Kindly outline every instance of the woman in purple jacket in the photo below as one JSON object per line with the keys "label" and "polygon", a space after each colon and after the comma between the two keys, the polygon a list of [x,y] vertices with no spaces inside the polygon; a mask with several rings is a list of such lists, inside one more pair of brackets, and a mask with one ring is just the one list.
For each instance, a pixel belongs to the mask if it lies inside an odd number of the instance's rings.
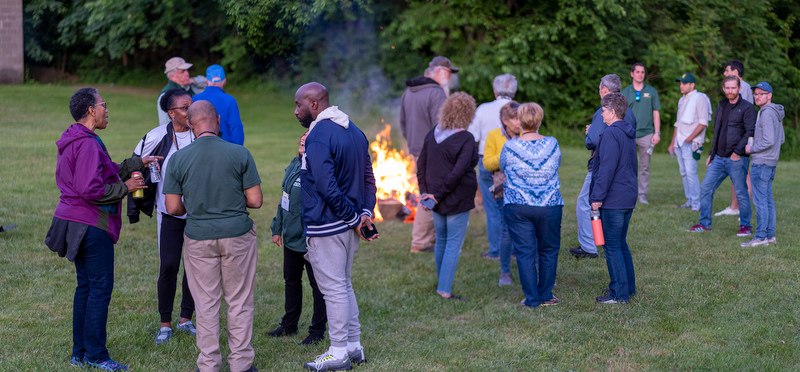
{"label": "woman in purple jacket", "polygon": [[77,285],[74,298],[73,321],[73,349],[70,364],[74,366],[84,365],[112,371],[127,370],[128,366],[119,364],[111,359],[106,348],[106,325],[114,278],[114,245],[119,237],[121,225],[121,200],[130,192],[144,188],[144,180],[130,178],[131,172],[144,169],[144,165],[162,157],[151,156],[143,158],[133,157],[118,165],[112,161],[104,144],[94,131],[106,128],[108,115],[106,103],[94,88],[84,88],[77,91],[70,100],[70,113],[77,122],[68,127],[57,142],[58,152],[56,171],[56,182],[61,194],[45,243],[52,250],[74,262],[77,275]]}

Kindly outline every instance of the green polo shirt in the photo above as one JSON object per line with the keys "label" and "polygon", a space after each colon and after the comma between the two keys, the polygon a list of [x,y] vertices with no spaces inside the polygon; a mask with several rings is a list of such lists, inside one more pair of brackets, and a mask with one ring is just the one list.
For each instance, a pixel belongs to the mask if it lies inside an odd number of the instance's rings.
{"label": "green polo shirt", "polygon": [[185,208],[187,212],[187,222],[184,232],[187,237],[196,240],[208,240],[238,237],[248,232],[253,225],[247,210],[244,190],[261,183],[253,157],[245,147],[227,142],[216,136],[206,136],[195,139],[192,144],[179,150],[170,158],[163,187],[163,194],[183,194]]}
{"label": "green polo shirt", "polygon": [[636,99],[636,92],[632,85],[630,85],[623,89],[621,93],[627,98],[629,107],[633,112],[637,122],[636,133],[636,138],[640,138],[655,132],[654,125],[653,111],[660,110],[660,100],[656,89],[648,84],[644,84],[640,94],[639,102]]}

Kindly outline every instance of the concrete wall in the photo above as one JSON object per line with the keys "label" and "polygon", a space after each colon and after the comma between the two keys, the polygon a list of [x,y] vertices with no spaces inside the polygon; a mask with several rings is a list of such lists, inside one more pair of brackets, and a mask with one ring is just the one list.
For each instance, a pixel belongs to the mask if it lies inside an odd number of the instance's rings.
{"label": "concrete wall", "polygon": [[24,82],[24,61],[22,0],[0,0],[0,84],[17,84]]}

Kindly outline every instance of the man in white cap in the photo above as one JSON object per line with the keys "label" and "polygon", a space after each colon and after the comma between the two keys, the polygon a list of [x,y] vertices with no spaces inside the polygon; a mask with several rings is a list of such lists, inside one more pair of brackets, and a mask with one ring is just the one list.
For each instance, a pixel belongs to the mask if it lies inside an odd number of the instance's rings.
{"label": "man in white cap", "polygon": [[194,96],[194,101],[205,100],[211,102],[215,107],[220,117],[220,122],[221,138],[228,142],[243,145],[244,139],[243,125],[241,121],[240,114],[237,102],[235,98],[223,90],[227,81],[223,67],[216,64],[207,68],[206,72],[207,86],[205,91]]}
{"label": "man in white cap", "polygon": [[192,96],[198,93],[203,92],[207,84],[206,78],[201,75],[191,78],[187,70],[193,65],[188,63],[181,57],[173,57],[165,63],[165,73],[168,80],[167,85],[160,91],[157,101],[157,109],[159,120],[159,125],[163,125],[170,122],[170,118],[168,114],[162,110],[159,103],[163,95],[167,90],[174,89],[182,89],[187,92]]}

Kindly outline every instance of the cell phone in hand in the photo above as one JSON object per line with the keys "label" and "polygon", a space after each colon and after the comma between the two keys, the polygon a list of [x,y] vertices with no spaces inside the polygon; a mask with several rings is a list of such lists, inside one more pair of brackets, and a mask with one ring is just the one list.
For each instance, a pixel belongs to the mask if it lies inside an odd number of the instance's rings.
{"label": "cell phone in hand", "polygon": [[436,202],[432,199],[423,199],[421,200],[420,201],[420,205],[421,204],[428,209],[431,210],[435,207]]}
{"label": "cell phone in hand", "polygon": [[367,223],[360,228],[362,234],[365,239],[370,239],[379,233],[378,232],[376,227],[374,224],[370,224],[371,228],[372,226],[372,230],[368,229]]}

